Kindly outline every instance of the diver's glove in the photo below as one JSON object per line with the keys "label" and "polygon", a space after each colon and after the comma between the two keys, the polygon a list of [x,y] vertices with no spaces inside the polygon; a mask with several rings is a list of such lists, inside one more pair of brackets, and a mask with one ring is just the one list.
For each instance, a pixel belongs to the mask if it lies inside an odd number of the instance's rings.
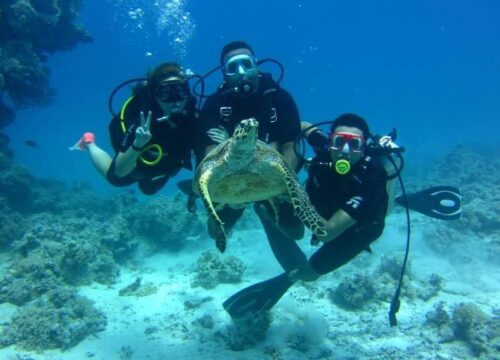
{"label": "diver's glove", "polygon": [[399,148],[399,146],[395,143],[392,141],[392,137],[387,135],[386,136],[382,136],[378,141],[378,144],[383,147],[395,148]]}
{"label": "diver's glove", "polygon": [[228,139],[229,135],[225,128],[221,126],[217,127],[219,128],[213,128],[209,130],[206,132],[210,139],[218,144]]}
{"label": "diver's glove", "polygon": [[329,140],[328,135],[324,133],[321,129],[314,129],[306,138],[307,142],[314,148],[317,149],[321,149],[327,145]]}

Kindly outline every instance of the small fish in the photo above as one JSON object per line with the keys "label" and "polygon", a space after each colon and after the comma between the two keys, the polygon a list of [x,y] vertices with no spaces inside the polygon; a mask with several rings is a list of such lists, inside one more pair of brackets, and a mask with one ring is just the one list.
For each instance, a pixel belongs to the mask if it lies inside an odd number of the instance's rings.
{"label": "small fish", "polygon": [[38,148],[39,146],[37,142],[33,140],[26,140],[24,143],[26,146],[34,148]]}

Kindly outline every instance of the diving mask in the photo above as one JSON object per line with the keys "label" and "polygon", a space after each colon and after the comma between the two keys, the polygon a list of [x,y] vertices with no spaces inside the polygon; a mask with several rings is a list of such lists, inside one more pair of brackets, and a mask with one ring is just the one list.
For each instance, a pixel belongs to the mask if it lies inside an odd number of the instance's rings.
{"label": "diving mask", "polygon": [[364,137],[361,135],[348,132],[333,132],[330,136],[329,148],[331,152],[332,159],[338,159],[329,166],[340,175],[344,175],[350,172],[352,166],[351,162],[356,163],[360,156],[365,144]]}
{"label": "diving mask", "polygon": [[347,152],[352,151],[358,153],[362,151],[364,144],[364,137],[356,134],[343,132],[333,132],[330,137],[330,146],[329,144],[330,149],[338,151],[342,149],[342,152]]}
{"label": "diving mask", "polygon": [[257,64],[255,58],[247,54],[239,54],[229,58],[224,65],[224,73],[226,76],[243,75],[247,74],[252,75],[257,71]]}
{"label": "diving mask", "polygon": [[182,102],[189,97],[189,89],[187,83],[179,81],[174,82],[170,81],[162,81],[153,91],[155,97],[160,101],[164,103],[177,103]]}
{"label": "diving mask", "polygon": [[239,54],[229,58],[225,63],[223,68],[225,81],[231,92],[245,96],[254,93],[258,87],[259,83],[259,80],[257,64],[255,58],[247,54]]}

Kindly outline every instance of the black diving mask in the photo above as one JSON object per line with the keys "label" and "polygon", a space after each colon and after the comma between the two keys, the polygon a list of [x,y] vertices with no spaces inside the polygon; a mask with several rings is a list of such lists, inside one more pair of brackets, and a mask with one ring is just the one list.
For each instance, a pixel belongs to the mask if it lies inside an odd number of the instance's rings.
{"label": "black diving mask", "polygon": [[180,102],[186,100],[189,96],[190,92],[188,86],[186,82],[165,82],[159,84],[153,91],[155,97],[160,101],[166,103],[171,103]]}

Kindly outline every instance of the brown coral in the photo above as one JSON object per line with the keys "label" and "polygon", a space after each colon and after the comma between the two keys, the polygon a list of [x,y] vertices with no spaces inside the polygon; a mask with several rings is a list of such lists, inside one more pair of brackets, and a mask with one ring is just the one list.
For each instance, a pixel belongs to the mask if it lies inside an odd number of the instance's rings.
{"label": "brown coral", "polygon": [[[49,70],[45,63],[49,54],[59,51],[71,49],[81,42],[88,42],[92,40],[87,31],[75,21],[82,4],[80,0],[12,0],[0,2],[0,128],[7,126],[12,119],[12,111],[8,111],[10,102],[15,109],[30,107],[44,107],[51,103],[54,97],[54,91],[49,85]],[[1,96],[4,92],[8,97],[8,102]]]}

